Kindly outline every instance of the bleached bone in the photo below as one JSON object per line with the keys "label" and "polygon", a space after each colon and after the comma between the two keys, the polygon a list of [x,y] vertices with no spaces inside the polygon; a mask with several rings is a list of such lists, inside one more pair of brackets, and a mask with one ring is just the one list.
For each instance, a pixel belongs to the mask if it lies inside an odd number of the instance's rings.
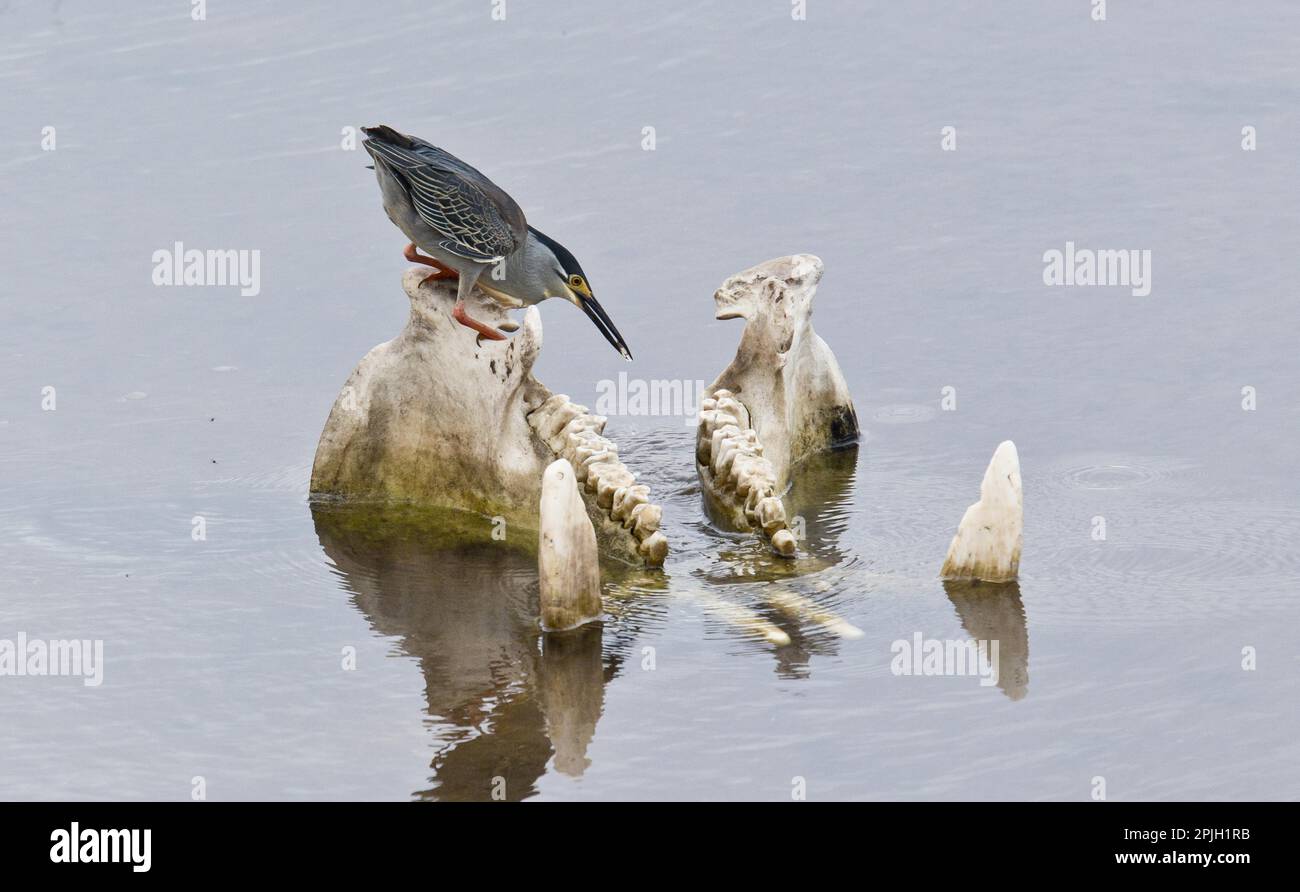
{"label": "bleached bone", "polygon": [[791,469],[801,460],[822,450],[857,441],[858,423],[845,381],[832,352],[811,327],[811,304],[824,267],[813,255],[796,255],[763,263],[727,279],[714,295],[717,319],[742,318],[747,321],[734,359],[702,396],[696,444],[696,465],[711,513],[734,528],[759,530],[781,556],[793,556],[797,547],[780,496],[790,483]]}
{"label": "bleached bone", "polygon": [[762,592],[762,598],[787,615],[801,620],[821,625],[841,637],[848,639],[855,639],[863,637],[863,631],[845,620],[833,612],[822,607],[815,602],[797,593],[776,585],[769,585]]}
{"label": "bleached bone", "polygon": [[647,503],[649,496],[649,487],[643,484],[639,484],[622,489],[617,493],[611,511],[611,517],[623,524],[626,529],[628,525],[627,520],[632,510],[636,507]]}
{"label": "bleached bone", "polygon": [[662,510],[661,506],[647,503],[634,508],[630,516],[633,522],[632,528],[638,539],[643,540],[658,530],[662,515]]}
{"label": "bleached bone", "polygon": [[1023,497],[1018,452],[1013,442],[1007,439],[998,446],[987,468],[981,483],[979,501],[966,510],[948,550],[940,575],[946,579],[976,579],[988,582],[1009,582],[1017,578],[1022,545],[1023,527]]}
{"label": "bleached bone", "polygon": [[540,522],[538,567],[539,571],[541,624],[546,631],[566,630],[600,617],[602,608],[596,535],[577,486],[574,470],[567,460],[557,459],[544,471],[539,509]]}
{"label": "bleached bone", "polygon": [[[627,526],[609,516],[610,505],[600,506],[597,480],[614,464],[630,478],[613,443],[601,437],[607,420],[547,388],[531,374],[542,344],[542,327],[537,307],[527,309],[520,334],[503,341],[476,340],[476,334],[450,317],[455,300],[454,283],[436,282],[421,286],[429,270],[415,267],[404,274],[403,285],[412,307],[408,323],[397,337],[372,349],[355,368],[331,410],[317,449],[311,477],[311,494],[377,501],[395,501],[456,508],[491,517],[504,517],[512,528],[537,529],[544,470],[558,457],[570,461],[602,550],[615,558],[642,565],[648,553],[662,564],[667,539],[644,545],[658,527],[637,535],[635,523]],[[468,311],[476,318],[500,328],[509,319],[501,305],[475,291]],[[590,480],[591,456],[602,452],[596,479]],[[632,486],[632,478],[616,486]]]}
{"label": "bleached bone", "polygon": [[773,623],[752,609],[724,600],[710,593],[694,591],[693,595],[705,610],[740,629],[758,634],[769,642],[777,646],[784,646],[790,643],[789,635]]}
{"label": "bleached bone", "polygon": [[604,529],[607,536],[625,541],[634,553],[648,566],[661,566],[666,557],[668,546],[667,538],[658,530],[663,510],[650,502],[649,486],[636,483],[635,477],[621,461],[616,444],[601,435],[606,423],[605,417],[588,414],[585,409],[575,415],[556,400],[536,419],[538,425],[552,425],[554,416],[566,418],[564,424],[552,437],[561,453],[573,457],[576,480],[583,484],[582,489],[589,494],[588,503],[589,512],[599,529]]}
{"label": "bleached bone", "polygon": [[662,532],[655,531],[644,538],[639,547],[639,551],[648,566],[662,566],[668,552],[668,542]]}
{"label": "bleached bone", "polygon": [[791,467],[808,455],[858,439],[858,423],[848,388],[832,351],[813,329],[811,321],[813,296],[823,273],[823,263],[814,255],[799,254],[765,262],[728,278],[714,295],[717,319],[744,318],[745,327],[733,361],[706,390],[721,413],[733,398],[749,416],[737,422],[755,430],[773,465],[778,490],[784,490],[789,482]]}

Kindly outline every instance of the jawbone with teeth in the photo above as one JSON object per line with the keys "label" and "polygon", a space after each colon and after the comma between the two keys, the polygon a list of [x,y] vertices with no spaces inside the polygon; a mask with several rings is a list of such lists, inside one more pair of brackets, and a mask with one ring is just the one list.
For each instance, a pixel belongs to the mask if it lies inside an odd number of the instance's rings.
{"label": "jawbone with teeth", "polygon": [[800,254],[769,261],[728,278],[714,295],[717,319],[743,318],[747,321],[734,359],[705,392],[697,430],[696,465],[711,515],[736,529],[761,531],[778,554],[791,558],[797,547],[781,497],[791,483],[792,470],[802,460],[820,451],[856,443],[859,431],[855,410],[834,354],[811,326],[812,299],[823,271],[822,262],[814,255]]}
{"label": "jawbone with teeth", "polygon": [[[542,327],[537,307],[527,309],[520,334],[502,341],[478,341],[475,333],[451,319],[455,282],[420,284],[429,271],[413,267],[404,274],[403,285],[412,305],[408,324],[396,338],[372,349],[359,363],[336,400],[318,444],[311,479],[312,497],[404,502],[458,508],[536,531],[543,473],[551,462],[564,457],[573,465],[603,553],[631,563],[662,566],[668,543],[659,528],[661,510],[618,457],[617,446],[603,435],[606,420],[546,388],[531,372],[542,346]],[[471,299],[470,316],[509,331],[511,322],[500,304],[476,291]]]}

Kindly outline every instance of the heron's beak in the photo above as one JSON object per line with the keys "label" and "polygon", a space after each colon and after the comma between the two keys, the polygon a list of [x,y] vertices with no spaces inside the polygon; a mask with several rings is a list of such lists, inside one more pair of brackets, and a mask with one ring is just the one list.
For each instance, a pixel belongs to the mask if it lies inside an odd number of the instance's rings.
{"label": "heron's beak", "polygon": [[585,290],[578,292],[570,291],[572,302],[579,306],[594,323],[611,345],[613,345],[624,358],[630,362],[633,358],[627,345],[610,318],[589,290]]}

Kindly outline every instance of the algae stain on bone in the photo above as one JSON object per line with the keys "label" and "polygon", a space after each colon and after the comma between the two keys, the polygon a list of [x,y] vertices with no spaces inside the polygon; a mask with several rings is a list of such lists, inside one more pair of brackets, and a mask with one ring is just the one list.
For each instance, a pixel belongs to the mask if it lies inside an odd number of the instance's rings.
{"label": "algae stain on bone", "polygon": [[[520,334],[502,341],[478,341],[476,333],[451,319],[455,290],[445,282],[421,284],[428,270],[412,267],[401,280],[412,309],[406,325],[397,337],[372,349],[357,365],[332,407],[317,448],[311,479],[311,495],[355,501],[402,502],[459,509],[490,517],[505,517],[511,526],[536,530],[544,469],[574,447],[569,436],[557,439],[538,434],[536,412],[546,405],[557,406],[552,394],[531,372],[542,347],[542,325],[537,307],[527,308]],[[636,485],[632,473],[622,466],[595,475],[606,485],[583,490],[603,552],[626,562],[662,565],[668,543],[648,516],[629,524],[633,502],[648,501],[648,489],[640,486],[629,503],[627,489]],[[468,312],[491,326],[507,326],[510,321],[500,304],[475,291]],[[605,420],[583,422],[598,435]]]}

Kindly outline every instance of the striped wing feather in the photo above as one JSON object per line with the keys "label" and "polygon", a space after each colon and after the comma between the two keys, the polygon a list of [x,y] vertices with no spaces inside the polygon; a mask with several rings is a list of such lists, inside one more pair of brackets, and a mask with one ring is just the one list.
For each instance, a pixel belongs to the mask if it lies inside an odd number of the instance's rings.
{"label": "striped wing feather", "polygon": [[443,248],[472,260],[494,262],[512,253],[524,240],[527,228],[524,214],[513,199],[479,172],[443,150],[415,138],[407,137],[411,147],[399,146],[385,139],[373,137],[365,142],[367,149],[398,175],[406,185],[414,207],[423,221],[444,237]]}

